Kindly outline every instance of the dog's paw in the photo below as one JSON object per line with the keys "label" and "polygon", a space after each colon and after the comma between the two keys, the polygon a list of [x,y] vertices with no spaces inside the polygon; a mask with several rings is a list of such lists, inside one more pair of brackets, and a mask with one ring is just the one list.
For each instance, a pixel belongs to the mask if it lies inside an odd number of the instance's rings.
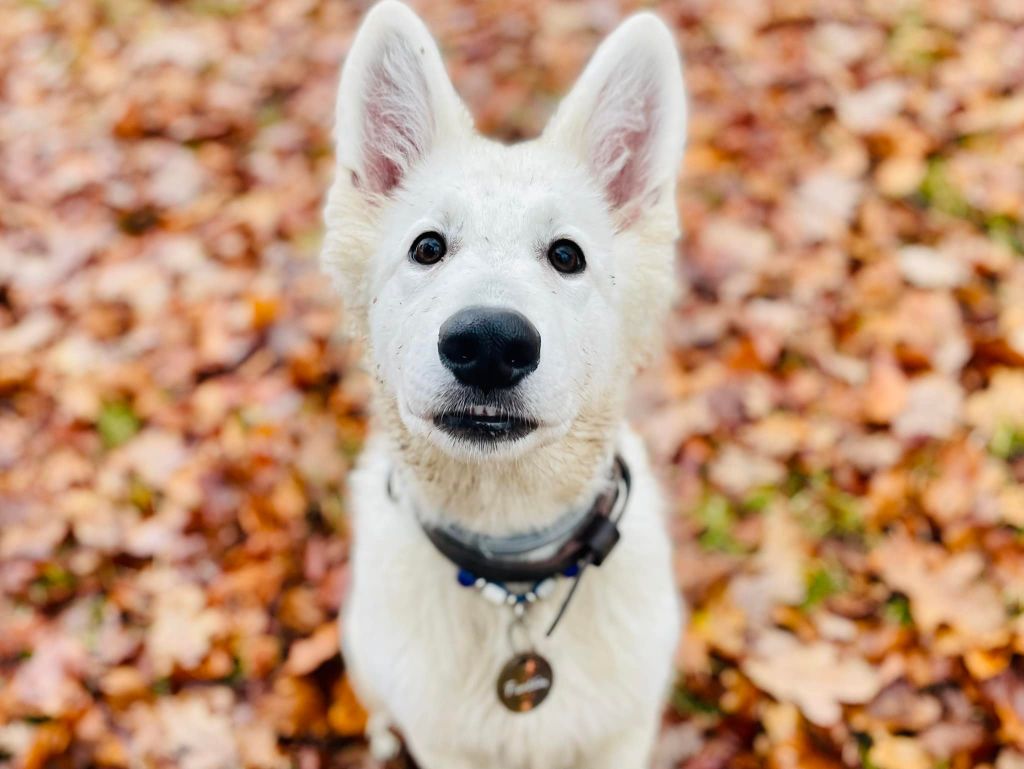
{"label": "dog's paw", "polygon": [[393,760],[398,757],[401,751],[401,742],[397,736],[389,729],[383,729],[369,736],[371,754],[375,760],[382,762]]}
{"label": "dog's paw", "polygon": [[393,729],[389,717],[379,712],[371,715],[368,720],[366,732],[370,745],[370,752],[373,758],[379,762],[385,762],[393,760],[398,757],[401,752],[402,744],[400,739]]}

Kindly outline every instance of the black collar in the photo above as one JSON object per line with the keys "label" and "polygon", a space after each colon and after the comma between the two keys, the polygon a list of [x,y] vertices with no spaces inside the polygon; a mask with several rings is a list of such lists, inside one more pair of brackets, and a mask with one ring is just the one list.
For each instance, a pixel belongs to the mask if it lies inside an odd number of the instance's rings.
{"label": "black collar", "polygon": [[616,456],[607,486],[584,513],[566,534],[535,552],[519,552],[514,556],[501,554],[492,547],[482,548],[477,537],[460,535],[459,530],[421,523],[424,533],[439,552],[460,569],[476,578],[499,583],[535,583],[560,574],[572,576],[587,565],[600,566],[620,539],[618,524],[627,507],[631,481],[628,467],[620,456]]}

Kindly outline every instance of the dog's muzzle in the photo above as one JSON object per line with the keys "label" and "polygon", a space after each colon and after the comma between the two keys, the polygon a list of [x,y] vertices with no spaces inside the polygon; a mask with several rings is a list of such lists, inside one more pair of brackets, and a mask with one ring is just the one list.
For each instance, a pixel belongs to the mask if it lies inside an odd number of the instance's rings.
{"label": "dog's muzzle", "polygon": [[537,428],[537,422],[524,414],[513,388],[538,367],[542,336],[525,316],[515,310],[478,306],[464,309],[451,316],[440,328],[438,343],[439,358],[461,386],[449,399],[449,405],[434,416],[434,425],[455,438],[475,442],[509,441],[524,437]]}

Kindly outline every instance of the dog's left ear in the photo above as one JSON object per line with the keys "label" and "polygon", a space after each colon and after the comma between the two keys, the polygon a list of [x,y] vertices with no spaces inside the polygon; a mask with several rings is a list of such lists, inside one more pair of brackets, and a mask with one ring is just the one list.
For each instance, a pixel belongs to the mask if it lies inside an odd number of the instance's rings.
{"label": "dog's left ear", "polygon": [[394,0],[383,0],[369,12],[359,30],[343,68],[337,99],[336,136],[340,166],[351,173],[354,186],[366,195],[387,195],[400,185],[410,170],[441,143],[457,141],[472,130],[472,121],[449,80],[436,44],[422,21],[405,5]]}
{"label": "dog's left ear", "polygon": [[602,44],[544,132],[543,138],[578,154],[602,188],[609,205],[621,221],[627,224],[638,216],[641,208],[667,195],[671,199],[685,143],[686,111],[683,78],[679,55],[668,27],[652,13],[640,13],[627,20]]}

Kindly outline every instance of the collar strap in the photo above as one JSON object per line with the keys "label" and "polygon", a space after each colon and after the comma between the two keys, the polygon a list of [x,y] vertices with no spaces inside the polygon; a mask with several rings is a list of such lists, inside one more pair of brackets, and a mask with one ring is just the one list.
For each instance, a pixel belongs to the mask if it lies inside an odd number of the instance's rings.
{"label": "collar strap", "polygon": [[[574,513],[541,532],[504,538],[474,535],[459,528],[421,524],[425,534],[438,551],[459,568],[490,582],[538,582],[559,574],[573,575],[584,565],[601,565],[620,539],[618,523],[626,508],[630,489],[630,472],[621,457],[616,456],[607,487],[581,516]],[[551,532],[557,532],[557,538],[550,537]],[[524,548],[529,542],[534,546]]]}

